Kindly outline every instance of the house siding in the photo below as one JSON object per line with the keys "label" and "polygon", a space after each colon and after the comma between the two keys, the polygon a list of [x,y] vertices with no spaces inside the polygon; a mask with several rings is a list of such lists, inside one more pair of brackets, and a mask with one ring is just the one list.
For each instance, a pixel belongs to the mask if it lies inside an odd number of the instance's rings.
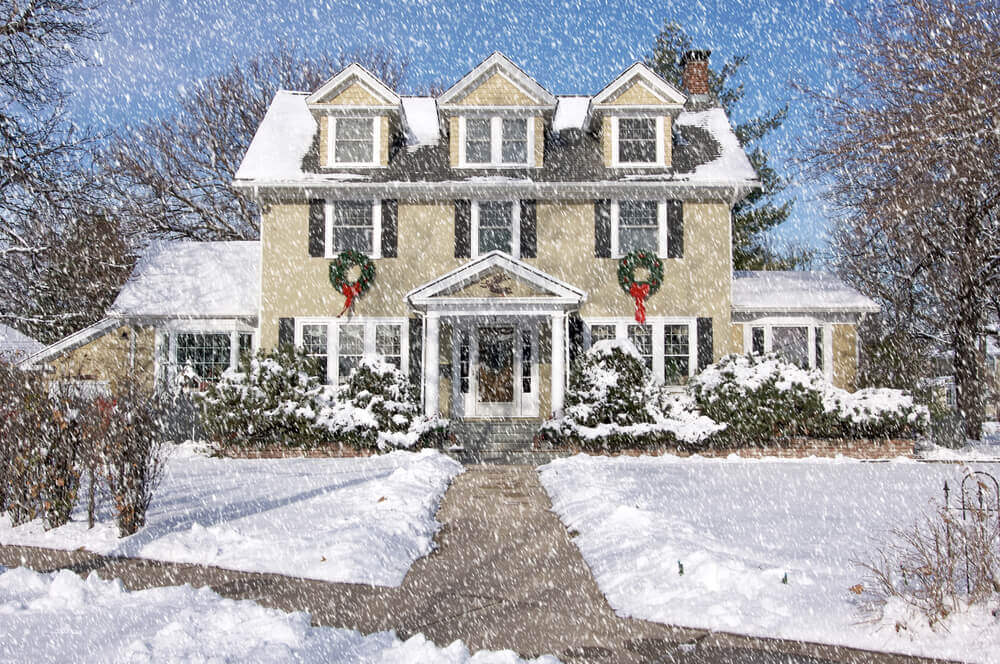
{"label": "house siding", "polygon": [[858,341],[856,324],[834,324],[833,329],[833,384],[838,387],[849,390],[854,390],[856,386]]}
{"label": "house siding", "polygon": [[663,105],[669,102],[652,91],[644,84],[638,80],[634,80],[622,89],[620,93],[603,105]]}
{"label": "house siding", "polygon": [[331,105],[368,106],[376,106],[386,104],[386,100],[380,98],[374,95],[361,84],[355,82],[342,90],[335,96],[320,103]]}
{"label": "house siding", "polygon": [[[47,379],[52,381],[78,379],[108,381],[112,392],[117,393],[125,380],[131,376],[142,386],[152,389],[154,381],[154,331],[152,327],[139,327],[121,326],[79,347],[53,359],[48,364]],[[130,339],[134,330],[135,336],[135,346],[134,365],[130,365]]]}
{"label": "house siding", "polygon": [[537,102],[512,83],[505,77],[499,74],[493,74],[455,104],[462,106],[524,106],[537,105]]}

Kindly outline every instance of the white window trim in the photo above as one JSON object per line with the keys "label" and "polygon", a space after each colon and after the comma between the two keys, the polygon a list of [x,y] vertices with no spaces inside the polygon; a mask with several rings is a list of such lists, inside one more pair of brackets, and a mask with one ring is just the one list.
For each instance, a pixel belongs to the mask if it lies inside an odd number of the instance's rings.
{"label": "white window trim", "polygon": [[341,119],[371,119],[372,123],[372,160],[368,162],[337,162],[335,150],[336,136],[336,123],[340,118],[337,116],[327,115],[327,167],[334,168],[382,168],[380,151],[381,125],[381,115],[359,117],[347,116]]}
{"label": "white window trim", "polygon": [[239,335],[244,334],[251,334],[251,352],[258,351],[258,336],[254,328],[238,321],[222,320],[206,320],[196,327],[192,326],[190,321],[175,321],[156,329],[154,336],[154,378],[159,388],[161,381],[166,381],[163,387],[171,385],[176,378],[178,368],[177,357],[177,335],[182,334],[228,334],[230,339],[230,351],[229,368],[235,370],[239,367]]}
{"label": "white window trim", "polygon": [[[666,258],[668,254],[667,204],[665,200],[657,200],[657,257]],[[611,254],[613,258],[621,258],[625,255],[620,250],[619,228],[620,224],[620,200],[611,200]]]}
{"label": "white window trim", "polygon": [[480,256],[479,247],[479,207],[481,202],[498,202],[511,204],[511,225],[512,229],[511,256],[517,260],[520,256],[520,202],[516,200],[480,201],[476,200],[471,202],[471,258],[476,258]]}
{"label": "white window trim", "polygon": [[327,365],[326,369],[327,383],[334,386],[339,384],[339,331],[341,325],[364,325],[364,335],[362,359],[372,359],[376,357],[376,336],[375,329],[377,325],[397,325],[400,330],[401,371],[407,376],[409,375],[408,320],[404,317],[352,317],[348,318],[307,317],[295,319],[294,343],[297,348],[302,349],[303,326],[308,325],[327,325]]}
{"label": "white window trim", "polygon": [[[381,235],[382,231],[381,216],[381,199],[374,199],[371,201],[372,207],[372,250],[365,255],[373,259],[381,258]],[[332,243],[333,209],[337,200],[326,199],[324,209],[325,224],[324,233],[324,250],[325,258],[330,259],[336,258],[342,250],[333,250]],[[344,202],[362,202],[366,199],[354,199],[350,201],[344,198]]]}
{"label": "white window trim", "polygon": [[[697,317],[673,317],[651,316],[646,319],[645,325],[652,326],[653,362],[652,374],[657,384],[664,384],[665,354],[665,325],[684,325],[688,326],[689,364],[689,378],[697,373]],[[590,329],[591,325],[615,325],[615,339],[628,339],[628,326],[633,325],[638,325],[634,318],[606,317],[584,318],[584,345],[588,350],[592,345],[592,341]],[[669,388],[683,389],[681,385],[670,385]]]}
{"label": "white window trim", "polygon": [[655,116],[656,142],[656,162],[621,162],[619,156],[619,123],[621,119],[649,119],[648,117],[638,116],[611,116],[611,126],[612,168],[621,168],[665,167],[664,133],[665,127],[663,116]]}
{"label": "white window trim", "polygon": [[[520,169],[535,167],[535,116],[515,116],[511,117],[479,115],[464,115],[459,117],[458,138],[459,168],[511,168]],[[502,123],[503,119],[522,119],[526,121],[527,146],[527,161],[523,163],[510,163],[502,162]],[[491,158],[490,162],[481,162],[469,163],[466,158],[466,119],[490,119],[490,138]]]}
{"label": "white window trim", "polygon": [[[833,325],[808,317],[768,317],[744,324],[743,336],[744,353],[749,354],[753,352],[752,341],[752,332],[753,328],[759,327],[764,329],[764,353],[771,353],[773,348],[773,327],[806,327],[808,331],[808,350],[810,367],[821,370],[826,380],[832,383],[833,377]],[[823,367],[816,367],[815,331],[817,327],[823,328]]]}

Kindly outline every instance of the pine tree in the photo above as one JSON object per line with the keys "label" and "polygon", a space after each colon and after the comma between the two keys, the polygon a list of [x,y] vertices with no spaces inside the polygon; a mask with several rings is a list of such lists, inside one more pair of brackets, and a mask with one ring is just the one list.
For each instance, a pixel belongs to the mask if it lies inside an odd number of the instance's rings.
{"label": "pine tree", "polygon": [[[768,156],[758,144],[761,140],[784,123],[788,105],[764,115],[748,119],[735,125],[735,132],[760,178],[762,188],[752,192],[733,207],[733,267],[738,270],[793,269],[804,266],[811,258],[810,252],[802,249],[790,249],[782,251],[774,247],[770,232],[786,221],[791,213],[792,200],[778,201],[788,183],[768,164]],[[692,39],[681,26],[667,20],[656,38],[654,48],[645,63],[668,81],[681,88],[682,75],[681,56],[693,47]],[[732,79],[749,58],[741,53],[726,61],[719,70],[709,68],[709,83],[711,91],[731,119],[745,94],[742,84],[734,84]]]}

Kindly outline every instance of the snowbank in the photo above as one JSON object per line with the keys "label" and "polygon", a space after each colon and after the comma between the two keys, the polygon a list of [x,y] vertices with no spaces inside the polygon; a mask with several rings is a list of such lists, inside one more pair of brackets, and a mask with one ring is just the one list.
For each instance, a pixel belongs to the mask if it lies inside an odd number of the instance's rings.
{"label": "snowbank", "polygon": [[603,593],[617,614],[670,624],[978,662],[995,662],[1000,648],[1000,620],[983,611],[953,617],[944,632],[931,632],[914,619],[909,630],[895,631],[892,616],[877,625],[860,623],[852,587],[865,577],[852,561],[869,557],[891,528],[909,526],[924,510],[941,503],[943,482],[961,475],[960,467],[904,461],[874,464],[848,460],[750,460],[664,457],[577,457],[556,460],[540,469],[542,482],[566,528],[580,533],[575,540]]}
{"label": "snowbank", "polygon": [[[285,613],[250,602],[225,599],[207,588],[195,589],[187,585],[128,592],[118,580],[106,582],[93,573],[85,580],[66,570],[44,575],[23,568],[0,570],[0,661],[65,661],[71,652],[74,662],[142,661],[147,662],[233,661],[350,663],[357,662],[421,662],[429,664],[514,664],[524,661],[511,651],[470,653],[460,640],[442,649],[418,634],[403,642],[392,631],[365,635],[353,630],[311,626],[309,613]],[[540,664],[557,663],[553,656],[532,660]]]}
{"label": "snowbank", "polygon": [[336,582],[399,586],[413,561],[433,551],[433,538],[440,525],[434,516],[451,479],[462,471],[459,463],[435,451],[399,452],[369,458],[252,460],[214,459],[195,456],[188,448],[185,455],[171,458],[147,516],[147,525],[135,535],[119,540],[110,509],[106,505],[94,530],[87,530],[85,511],[77,507],[69,524],[46,532],[38,520],[13,529],[6,515],[0,516],[0,542],[70,550],[83,547],[96,553],[209,565],[238,570],[275,573]]}

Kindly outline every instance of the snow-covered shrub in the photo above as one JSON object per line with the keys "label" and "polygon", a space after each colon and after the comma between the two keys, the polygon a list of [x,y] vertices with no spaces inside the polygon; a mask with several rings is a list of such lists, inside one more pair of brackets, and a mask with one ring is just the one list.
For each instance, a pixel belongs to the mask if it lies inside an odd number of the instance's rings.
{"label": "snow-covered shrub", "polygon": [[324,388],[317,376],[318,372],[315,360],[294,349],[282,348],[259,354],[242,362],[238,371],[226,370],[216,384],[209,384],[205,392],[195,394],[202,407],[202,425],[208,438],[225,445],[252,446],[311,446],[324,441],[326,437],[314,425],[317,414],[317,401],[323,398]]}
{"label": "snow-covered shrub", "polygon": [[694,411],[693,401],[682,394],[671,393],[656,384],[633,344],[626,340],[607,340],[596,343],[572,366],[563,415],[544,422],[539,433],[545,441],[558,445],[572,445],[595,450],[613,450],[671,445],[691,445],[699,443],[723,427]]}
{"label": "snow-covered shrub", "polygon": [[321,408],[315,423],[318,427],[328,432],[329,436],[337,441],[359,449],[375,449],[411,448],[441,445],[448,434],[448,421],[438,418],[429,418],[422,416],[411,385],[405,374],[398,368],[378,358],[365,358],[353,372],[344,386],[337,392],[336,399]]}
{"label": "snow-covered shrub", "polygon": [[280,349],[260,354],[246,361],[239,372],[226,371],[217,383],[198,395],[203,411],[202,425],[210,438],[223,444],[263,447],[270,446],[314,447],[330,443],[338,443],[357,449],[376,449],[411,448],[436,445],[444,441],[448,432],[448,420],[422,417],[408,378],[400,370],[380,359],[364,359],[342,387],[322,385],[314,360],[293,349]]}
{"label": "snow-covered shrub", "polygon": [[165,406],[157,397],[134,384],[125,384],[114,399],[98,399],[97,404],[101,420],[100,443],[101,473],[113,500],[119,533],[122,537],[134,534],[145,524],[145,516],[153,494],[161,478],[166,457],[166,449],[163,442],[162,431]]}
{"label": "snow-covered shrub", "polygon": [[977,605],[995,605],[994,610],[1000,609],[1000,528],[995,513],[971,508],[962,519],[952,510],[940,509],[910,527],[893,530],[886,544],[880,545],[868,561],[856,563],[867,573],[864,582],[854,587],[861,600],[859,608],[863,616],[873,621],[892,619],[897,631],[905,628],[910,621],[928,624],[933,628],[945,624],[950,616]]}
{"label": "snow-covered shrub", "polygon": [[911,396],[899,390],[885,389],[867,389],[852,393],[830,385],[819,372],[804,370],[775,356],[728,355],[690,380],[689,388],[699,411],[716,421],[727,424],[725,430],[713,437],[711,444],[736,447],[767,445],[789,437],[840,438],[889,438],[902,437],[922,431],[928,423],[927,408],[915,404]]}
{"label": "snow-covered shrub", "polygon": [[67,390],[47,388],[40,376],[20,371],[12,366],[0,366],[0,391],[5,395],[0,410],[0,511],[6,510],[12,522],[19,525],[37,517],[43,517],[47,528],[58,527],[67,522],[76,500],[81,476],[94,445],[88,434],[88,410],[92,408],[92,403]]}

